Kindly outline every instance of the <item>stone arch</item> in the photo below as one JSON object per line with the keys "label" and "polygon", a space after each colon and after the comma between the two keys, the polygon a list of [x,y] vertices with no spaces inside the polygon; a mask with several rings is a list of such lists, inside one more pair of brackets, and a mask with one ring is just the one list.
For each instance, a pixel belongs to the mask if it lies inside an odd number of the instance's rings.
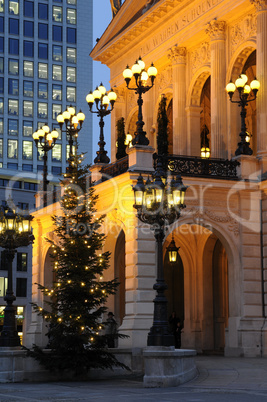
{"label": "stone arch", "polygon": [[138,119],[138,106],[134,107],[128,115],[128,116],[125,123],[125,132],[131,134],[133,139],[134,137],[134,133],[136,130],[136,123]]}

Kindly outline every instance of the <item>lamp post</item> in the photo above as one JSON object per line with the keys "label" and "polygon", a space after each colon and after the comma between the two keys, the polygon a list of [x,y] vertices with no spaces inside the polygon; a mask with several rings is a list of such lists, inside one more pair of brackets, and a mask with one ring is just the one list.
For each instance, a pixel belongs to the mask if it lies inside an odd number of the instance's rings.
{"label": "lamp post", "polygon": [[[238,144],[238,147],[235,153],[236,156],[241,155],[252,155],[253,152],[249,145],[251,144],[245,139],[247,135],[245,117],[246,119],[246,107],[248,103],[256,99],[257,95],[260,85],[259,81],[255,78],[249,85],[247,84],[248,78],[245,74],[241,74],[234,83],[230,81],[226,87],[226,91],[228,92],[229,98],[232,103],[237,103],[241,110],[240,114],[241,118],[241,129],[240,136],[241,140]],[[236,89],[238,90],[239,100],[233,100],[233,96]],[[253,98],[247,99],[252,89],[253,94]]]}
{"label": "lamp post", "polygon": [[[146,137],[146,133],[143,129],[144,124],[143,120],[142,109],[143,102],[142,95],[148,91],[153,87],[155,78],[157,74],[157,70],[153,63],[151,65],[146,72],[145,68],[145,64],[140,57],[132,67],[131,70],[127,64],[127,68],[123,71],[123,76],[126,82],[127,88],[130,90],[134,90],[137,95],[138,93],[138,102],[137,100],[138,108],[138,114],[137,129],[135,133],[135,137],[132,142],[133,145],[148,145],[150,140]],[[133,75],[135,80],[135,87],[129,87]],[[151,86],[146,84],[149,77],[151,81]]]}
{"label": "lamp post", "polygon": [[154,232],[156,242],[157,258],[157,278],[153,288],[157,293],[154,302],[154,313],[153,324],[148,335],[147,346],[172,346],[174,341],[173,336],[168,330],[167,307],[167,300],[164,293],[167,287],[164,280],[163,259],[163,249],[162,245],[165,233],[166,226],[171,224],[179,218],[181,209],[185,207],[184,202],[184,198],[187,187],[183,185],[181,176],[177,176],[176,179],[168,180],[161,179],[160,168],[159,165],[152,181],[148,178],[145,184],[141,173],[139,176],[136,184],[133,188],[135,200],[134,208],[137,210],[137,215],[140,221],[149,224]]}
{"label": "lamp post", "polygon": [[[68,162],[69,166],[66,171],[71,175],[74,162],[74,152],[73,154],[74,139],[76,142],[75,147],[77,150],[77,140],[79,131],[82,129],[82,125],[85,118],[84,114],[80,109],[79,113],[75,114],[75,108],[70,105],[65,111],[57,116],[57,121],[59,124],[61,132],[65,132],[67,134],[67,138],[69,145],[70,150],[69,151],[69,155]],[[65,130],[62,129],[65,122]]]}
{"label": "lamp post", "polygon": [[[101,83],[94,91],[89,93],[86,97],[86,100],[89,106],[90,113],[95,113],[100,119],[99,123],[100,129],[100,135],[98,144],[100,149],[96,152],[97,156],[94,160],[94,164],[102,163],[109,164],[110,160],[105,149],[104,132],[104,117],[110,114],[114,107],[115,102],[117,98],[117,94],[111,89],[109,93],[106,92],[106,88]],[[96,111],[92,110],[94,103],[96,107]],[[111,107],[109,110],[109,103]]]}
{"label": "lamp post", "polygon": [[20,345],[20,339],[18,335],[16,321],[16,308],[13,304],[16,298],[13,292],[12,263],[18,247],[25,247],[34,242],[34,237],[31,232],[31,227],[30,223],[33,217],[30,215],[20,215],[8,208],[5,210],[1,209],[0,216],[0,247],[4,248],[4,251],[8,268],[8,287],[4,299],[7,303],[4,312],[4,323],[0,339],[0,347],[12,347]]}
{"label": "lamp post", "polygon": [[174,268],[177,261],[178,252],[180,247],[178,247],[176,246],[173,234],[172,232],[172,239],[166,250],[168,255],[168,259],[171,266],[172,272],[172,311],[176,310],[174,308]]}
{"label": "lamp post", "polygon": [[35,142],[36,148],[40,147],[44,153],[43,158],[44,165],[43,170],[43,191],[44,193],[43,202],[45,208],[47,205],[47,189],[49,182],[47,178],[48,173],[47,166],[47,154],[54,146],[58,137],[58,133],[55,129],[50,132],[50,129],[48,125],[44,125],[42,128],[33,133],[33,138]]}

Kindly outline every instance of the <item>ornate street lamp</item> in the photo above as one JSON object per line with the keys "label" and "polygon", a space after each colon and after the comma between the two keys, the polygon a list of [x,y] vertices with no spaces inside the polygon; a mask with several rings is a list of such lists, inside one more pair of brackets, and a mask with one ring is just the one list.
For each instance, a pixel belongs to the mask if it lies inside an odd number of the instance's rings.
{"label": "ornate street lamp", "polygon": [[172,239],[170,243],[167,248],[168,257],[169,263],[174,264],[177,262],[177,259],[179,248],[181,248],[176,246],[173,234],[172,232]]}
{"label": "ornate street lamp", "polygon": [[168,330],[167,307],[167,300],[164,293],[167,287],[164,280],[163,259],[163,249],[162,245],[165,233],[166,226],[170,225],[179,218],[181,209],[185,208],[184,199],[187,186],[184,186],[180,175],[170,180],[165,180],[161,178],[161,168],[159,165],[152,181],[148,178],[145,184],[141,173],[139,176],[136,184],[133,188],[135,201],[134,207],[137,211],[137,216],[142,222],[150,224],[155,236],[157,251],[157,280],[153,287],[157,293],[154,302],[154,315],[153,324],[148,335],[147,346],[172,346],[174,341],[173,336]]}
{"label": "ornate street lamp", "polygon": [[[104,148],[106,144],[104,140],[104,117],[110,114],[114,107],[115,102],[117,98],[117,94],[111,89],[109,93],[106,92],[106,88],[105,88],[102,83],[92,92],[92,91],[86,96],[86,100],[89,106],[90,113],[95,113],[100,119],[99,123],[100,129],[100,135],[98,144],[100,149],[96,152],[97,156],[94,160],[94,164],[103,163],[107,164],[111,161],[107,155],[107,151]],[[94,104],[94,102],[97,110],[95,111],[91,110]],[[110,110],[109,105],[111,105]]]}
{"label": "ornate street lamp", "polygon": [[47,154],[54,146],[58,137],[58,133],[55,129],[50,132],[50,129],[48,125],[44,125],[42,128],[33,133],[33,138],[35,142],[35,144],[37,148],[41,148],[44,153],[43,158],[44,163],[43,172],[43,193],[44,191],[43,202],[45,208],[47,205],[47,189],[49,182],[47,178],[48,173],[47,166]]}
{"label": "ornate street lamp", "polygon": [[[82,129],[83,121],[86,119],[84,114],[80,109],[79,113],[75,114],[75,108],[70,105],[65,111],[57,116],[57,121],[59,124],[62,134],[64,131],[67,135],[67,139],[69,144],[69,155],[68,162],[69,166],[66,171],[71,175],[74,162],[74,155],[76,151],[73,150],[74,144],[75,139],[75,147],[77,150],[77,140],[79,131]],[[65,130],[62,129],[65,122]]]}
{"label": "ornate street lamp", "polygon": [[[234,82],[229,82],[226,87],[231,103],[237,103],[241,108],[240,117],[241,115],[241,129],[240,136],[241,140],[238,144],[238,148],[235,152],[235,155],[252,155],[253,152],[249,145],[251,144],[246,140],[247,133],[245,120],[246,116],[246,107],[248,103],[256,99],[257,95],[260,85],[259,81],[255,78],[249,85],[247,84],[248,78],[245,74],[241,74],[239,78]],[[239,100],[235,101],[233,100],[233,96],[236,89],[238,90]],[[248,99],[251,89],[253,93],[253,98]]]}
{"label": "ornate street lamp", "polygon": [[20,339],[18,335],[16,321],[16,308],[13,304],[16,298],[13,292],[12,263],[18,247],[25,247],[34,242],[34,237],[31,231],[31,226],[30,222],[34,218],[30,215],[21,215],[17,214],[9,208],[5,209],[1,208],[0,215],[0,247],[4,248],[5,257],[8,267],[8,286],[4,300],[8,303],[4,311],[4,323],[0,339],[0,347],[12,347],[20,345]]}
{"label": "ornate street lamp", "polygon": [[[157,70],[153,63],[151,65],[146,72],[145,68],[145,64],[140,57],[132,67],[131,70],[127,64],[127,68],[123,71],[123,76],[126,82],[127,88],[130,90],[134,90],[138,95],[138,113],[137,130],[135,133],[135,137],[132,142],[132,145],[149,145],[149,140],[146,136],[146,133],[143,129],[144,124],[143,120],[142,109],[143,102],[142,95],[148,91],[153,87],[155,78],[157,74]],[[129,87],[133,75],[135,80],[135,87]],[[147,81],[149,77],[151,81],[151,85],[147,85]]]}

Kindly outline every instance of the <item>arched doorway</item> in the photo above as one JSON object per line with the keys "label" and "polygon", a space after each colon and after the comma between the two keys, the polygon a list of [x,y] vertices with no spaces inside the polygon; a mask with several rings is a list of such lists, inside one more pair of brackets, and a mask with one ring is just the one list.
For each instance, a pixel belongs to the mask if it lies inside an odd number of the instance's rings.
{"label": "arched doorway", "polygon": [[210,132],[211,134],[211,116],[210,87],[210,76],[209,76],[206,81],[203,87],[201,94],[200,104],[201,108],[200,117],[200,147],[203,148],[203,147],[211,149]]}
{"label": "arched doorway", "polygon": [[164,271],[165,281],[168,287],[165,293],[168,301],[168,317],[170,317],[171,313],[175,311],[177,316],[181,319],[182,324],[184,320],[184,270],[182,260],[178,252],[178,254],[176,263],[170,263],[169,261],[168,252],[166,252],[164,259]]}
{"label": "arched doorway", "polygon": [[119,285],[115,297],[115,304],[114,308],[115,312],[115,317],[121,321],[117,324],[121,325],[125,314],[125,234],[122,229],[117,239],[115,250],[114,259],[114,267],[115,277],[119,281]]}

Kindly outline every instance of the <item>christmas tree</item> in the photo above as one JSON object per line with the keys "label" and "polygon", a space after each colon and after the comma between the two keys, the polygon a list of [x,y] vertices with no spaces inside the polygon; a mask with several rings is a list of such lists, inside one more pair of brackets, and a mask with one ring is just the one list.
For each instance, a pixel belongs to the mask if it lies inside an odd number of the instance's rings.
{"label": "christmas tree", "polygon": [[166,106],[167,100],[165,96],[163,95],[159,104],[157,120],[158,127],[157,140],[157,144],[158,154],[164,155],[168,154],[168,119],[167,115]]}
{"label": "christmas tree", "polygon": [[54,223],[56,238],[55,242],[47,239],[51,246],[51,255],[55,280],[51,288],[38,285],[44,297],[44,306],[33,304],[33,308],[47,323],[48,330],[47,334],[48,340],[47,350],[43,351],[39,346],[33,344],[33,349],[28,350],[28,354],[36,359],[49,370],[54,371],[70,370],[77,374],[83,374],[92,368],[111,368],[115,366],[126,367],[117,361],[113,354],[107,348],[107,335],[105,335],[105,323],[101,321],[106,310],[105,304],[109,295],[115,294],[118,284],[116,280],[105,281],[104,274],[109,265],[110,252],[101,252],[105,238],[105,234],[98,232],[105,216],[97,216],[96,205],[97,197],[88,179],[88,167],[82,168],[80,164],[81,160],[80,156],[74,156],[67,180],[63,178],[64,194],[61,200],[61,206],[62,214],[52,217]]}
{"label": "christmas tree", "polygon": [[117,130],[117,148],[116,159],[118,160],[126,156],[126,147],[125,142],[126,138],[125,131],[125,124],[123,116],[122,118],[118,119],[117,122],[116,126]]}

